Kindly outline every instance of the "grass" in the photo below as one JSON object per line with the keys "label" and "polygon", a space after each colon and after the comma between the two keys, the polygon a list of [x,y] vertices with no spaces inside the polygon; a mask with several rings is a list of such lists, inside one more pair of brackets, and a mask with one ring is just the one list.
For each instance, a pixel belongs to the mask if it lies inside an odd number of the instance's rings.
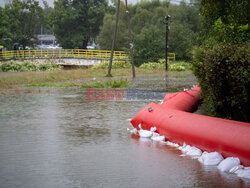
{"label": "grass", "polygon": [[95,82],[79,83],[70,82],[58,83],[39,83],[25,84],[25,86],[32,87],[74,87],[91,88],[124,88],[130,86],[130,82],[128,80],[120,79],[120,80],[102,81]]}
{"label": "grass", "polygon": [[[98,82],[90,82],[90,78],[96,78],[96,80],[101,79],[101,81],[108,81],[112,78],[106,78],[107,73],[107,69],[75,69],[71,70],[57,70],[41,72],[30,72],[8,73],[0,72],[0,89],[8,89],[26,86],[49,87],[115,87],[115,82],[109,86],[107,82],[105,86]],[[124,76],[132,78],[132,72],[131,68],[117,68],[112,70],[111,74],[112,72],[113,79],[118,77]],[[146,69],[136,68],[136,75],[159,74],[165,75],[165,69]],[[168,74],[172,74],[175,77],[185,77],[186,74],[190,74],[190,70],[180,72],[174,72],[168,71]],[[118,87],[123,87],[123,83]],[[94,84],[93,86],[90,84]]]}
{"label": "grass", "polygon": [[[98,70],[86,69],[75,69],[73,70],[59,70],[43,72],[35,72],[13,73],[0,73],[0,89],[8,89],[25,86],[31,86],[64,87],[70,87],[75,86],[79,87],[79,82],[85,81],[89,78],[100,78],[106,80],[105,76],[107,75],[107,70],[102,69]],[[132,74],[130,69],[116,69],[112,70],[112,77],[131,76]],[[164,73],[164,71],[153,71],[141,70],[137,69],[136,72],[137,74]],[[80,86],[83,87],[85,86]]]}

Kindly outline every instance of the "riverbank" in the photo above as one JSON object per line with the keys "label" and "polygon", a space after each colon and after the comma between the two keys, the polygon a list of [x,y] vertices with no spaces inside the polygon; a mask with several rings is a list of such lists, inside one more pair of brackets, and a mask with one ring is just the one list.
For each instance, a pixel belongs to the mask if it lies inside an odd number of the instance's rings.
{"label": "riverbank", "polygon": [[[78,86],[84,83],[96,81],[107,81],[121,79],[121,78],[132,79],[131,69],[125,68],[121,68],[119,69],[113,69],[112,72],[113,77],[110,78],[106,77],[107,73],[107,69],[81,69],[63,70],[59,70],[40,72],[0,72],[0,90],[5,89],[11,89],[29,86],[46,86],[65,87],[69,87]],[[163,70],[150,70],[137,68],[136,71],[137,76],[142,75],[151,75],[155,74],[164,76],[167,73]],[[190,70],[186,71],[178,72],[171,71],[173,72],[168,72],[168,75],[175,77],[184,77],[188,76],[192,74]],[[57,84],[51,84],[55,82]]]}

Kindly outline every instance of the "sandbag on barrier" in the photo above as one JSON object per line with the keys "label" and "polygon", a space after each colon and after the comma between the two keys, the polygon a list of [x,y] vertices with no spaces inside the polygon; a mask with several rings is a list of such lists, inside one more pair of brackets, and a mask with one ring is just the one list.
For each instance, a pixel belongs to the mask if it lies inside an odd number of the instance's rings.
{"label": "sandbag on barrier", "polygon": [[211,152],[216,151],[220,153],[225,157],[239,157],[243,165],[250,166],[250,124],[242,122],[223,119],[190,113],[197,105],[200,99],[200,88],[197,86],[186,92],[180,92],[173,94],[169,94],[165,96],[163,104],[159,104],[151,103],[142,109],[131,121],[134,127],[138,129],[139,123],[143,129],[150,130],[151,127],[156,126],[157,132],[161,135],[165,136],[166,140],[180,144],[185,143],[200,148],[201,150]]}

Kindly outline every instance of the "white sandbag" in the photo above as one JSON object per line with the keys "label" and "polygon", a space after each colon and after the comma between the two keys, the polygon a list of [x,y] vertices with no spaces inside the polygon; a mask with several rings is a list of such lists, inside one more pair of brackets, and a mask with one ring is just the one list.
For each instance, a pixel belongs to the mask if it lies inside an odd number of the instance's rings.
{"label": "white sandbag", "polygon": [[153,132],[153,136],[159,136],[161,135],[155,132]]}
{"label": "white sandbag", "polygon": [[174,143],[169,141],[167,141],[166,144],[170,146],[174,146]]}
{"label": "white sandbag", "polygon": [[186,155],[193,156],[201,156],[202,152],[201,150],[195,147],[190,147],[188,151],[187,150]]}
{"label": "white sandbag", "polygon": [[185,153],[189,151],[188,150],[192,147],[190,145],[187,145],[183,146],[181,151]]}
{"label": "white sandbag", "polygon": [[151,127],[150,130],[151,132],[155,132],[157,130],[156,127]]}
{"label": "white sandbag", "polygon": [[138,126],[140,130],[138,132],[140,136],[140,137],[144,138],[148,138],[152,137],[153,133],[152,132],[147,130],[144,130],[141,128],[141,124],[138,125]]}
{"label": "white sandbag", "polygon": [[131,131],[128,127],[127,130],[127,131],[133,134],[137,134],[137,132],[138,132],[136,128],[133,128]]}
{"label": "white sandbag", "polygon": [[217,152],[206,153],[204,152],[198,160],[205,165],[218,165],[223,159],[223,157]]}
{"label": "white sandbag", "polygon": [[237,176],[242,178],[246,178],[250,179],[250,169],[243,168],[245,169],[240,169],[237,174]]}
{"label": "white sandbag", "polygon": [[186,143],[184,142],[183,146],[179,146],[178,149],[182,151],[186,146]]}
{"label": "white sandbag", "polygon": [[165,141],[165,136],[162,136],[153,134],[153,136],[151,138],[152,140],[157,141]]}
{"label": "white sandbag", "polygon": [[229,173],[236,173],[236,175],[239,170],[244,168],[244,166],[242,165],[236,165],[238,166],[234,166],[231,170],[230,168]]}
{"label": "white sandbag", "polygon": [[138,130],[135,128],[133,128],[130,132],[134,134],[137,134]]}
{"label": "white sandbag", "polygon": [[176,143],[174,143],[173,146],[178,148],[180,146]]}
{"label": "white sandbag", "polygon": [[219,170],[224,172],[229,171],[234,167],[240,165],[240,161],[239,158],[235,157],[229,157],[221,161],[219,165],[217,167]]}
{"label": "white sandbag", "polygon": [[140,136],[141,137],[145,138],[149,138],[152,137],[153,133],[151,131],[143,130],[142,129],[138,131]]}
{"label": "white sandbag", "polygon": [[140,137],[139,140],[139,141],[144,143],[151,144],[152,142],[153,141],[149,138]]}
{"label": "white sandbag", "polygon": [[177,147],[178,149],[179,145],[178,144],[168,141],[167,142],[163,142],[166,144],[173,147]]}
{"label": "white sandbag", "polygon": [[203,159],[204,155],[205,155],[209,152],[204,151],[200,157],[198,159],[199,162],[202,163],[205,161]]}

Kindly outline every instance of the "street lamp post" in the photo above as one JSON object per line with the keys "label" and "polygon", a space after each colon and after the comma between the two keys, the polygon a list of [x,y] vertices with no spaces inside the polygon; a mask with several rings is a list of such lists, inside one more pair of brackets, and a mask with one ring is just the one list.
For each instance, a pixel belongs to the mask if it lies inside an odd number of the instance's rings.
{"label": "street lamp post", "polygon": [[166,47],[165,51],[166,55],[165,53],[166,66],[165,69],[167,72],[168,67],[168,63],[167,65],[168,61],[168,33],[170,29],[169,22],[169,21],[171,17],[172,16],[168,15],[166,16],[165,17],[164,22],[166,25],[166,44],[165,49]]}

